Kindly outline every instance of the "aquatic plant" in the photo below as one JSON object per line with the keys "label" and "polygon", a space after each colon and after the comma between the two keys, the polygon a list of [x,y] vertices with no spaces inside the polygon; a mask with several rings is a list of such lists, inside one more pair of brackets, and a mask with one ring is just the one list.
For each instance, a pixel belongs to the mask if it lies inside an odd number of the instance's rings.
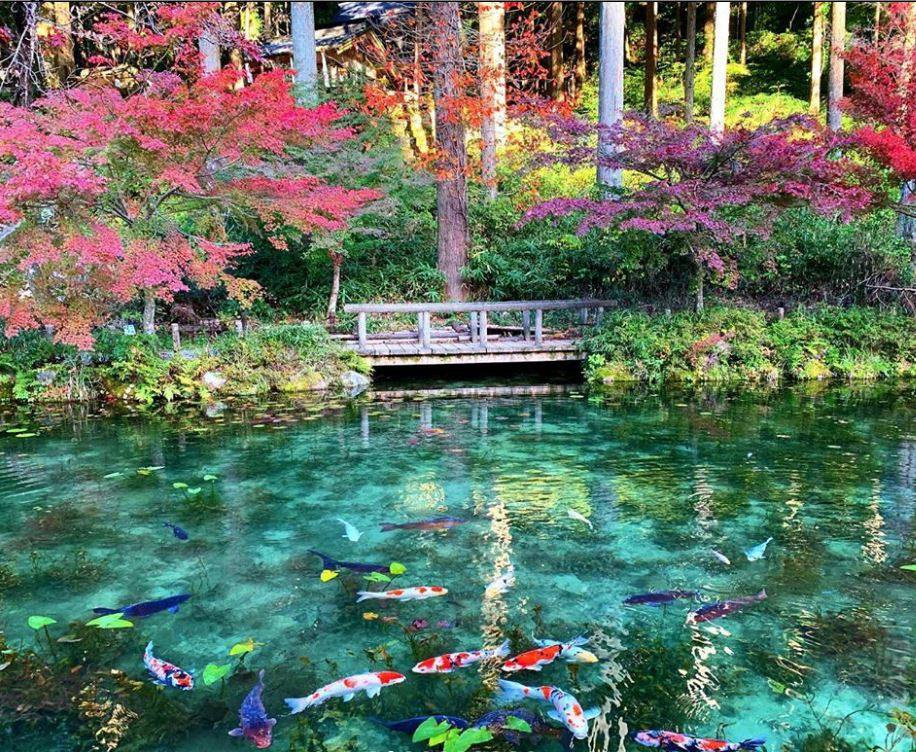
{"label": "aquatic plant", "polygon": [[202,675],[202,679],[205,685],[209,686],[227,677],[232,672],[232,664],[220,664],[208,663],[204,668]]}
{"label": "aquatic plant", "polygon": [[86,627],[94,627],[98,629],[121,629],[133,627],[133,622],[123,619],[124,613],[115,613],[104,615],[86,622]]}

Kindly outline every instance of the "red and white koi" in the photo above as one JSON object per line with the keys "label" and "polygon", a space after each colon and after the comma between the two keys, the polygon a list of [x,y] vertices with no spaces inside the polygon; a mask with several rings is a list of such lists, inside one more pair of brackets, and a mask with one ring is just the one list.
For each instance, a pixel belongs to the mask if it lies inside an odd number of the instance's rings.
{"label": "red and white koi", "polygon": [[143,662],[156,684],[173,687],[182,690],[192,690],[194,686],[194,680],[192,674],[167,661],[154,657],[153,652],[153,643],[149,642],[143,654]]}
{"label": "red and white koi", "polygon": [[[578,637],[568,643],[563,643],[544,641],[538,641],[540,647],[525,652],[511,658],[502,665],[503,671],[514,672],[525,670],[540,671],[543,666],[551,663],[558,658],[563,657],[569,662],[597,662],[597,658],[588,651],[582,651],[580,646],[587,643],[587,639],[583,637]],[[577,649],[584,655],[577,661],[576,654]]]}
{"label": "red and white koi", "polygon": [[411,670],[416,673],[426,674],[439,673],[450,673],[455,669],[472,665],[484,660],[495,658],[505,658],[509,653],[509,641],[507,640],[497,648],[463,652],[455,652],[434,657],[418,662]]}
{"label": "red and white koi", "polygon": [[338,680],[317,690],[310,695],[298,698],[286,698],[284,701],[289,707],[292,714],[300,713],[305,709],[318,706],[333,698],[342,697],[344,702],[350,702],[358,692],[365,691],[368,698],[372,698],[378,695],[383,687],[398,684],[404,681],[406,677],[402,674],[390,671],[381,671],[354,675]]}
{"label": "red and white koi", "polygon": [[501,679],[498,681],[501,699],[508,701],[516,701],[524,699],[532,699],[551,704],[554,709],[548,712],[549,717],[563,724],[576,739],[585,739],[588,735],[588,721],[598,715],[600,711],[596,707],[585,711],[573,696],[556,687],[548,685],[532,687]]}
{"label": "red and white koi", "polygon": [[540,647],[545,647],[556,644],[560,644],[562,648],[560,656],[566,663],[576,663],[587,664],[599,662],[597,656],[590,651],[580,646],[587,644],[588,639],[583,637],[578,637],[566,643],[562,643],[552,640],[533,640]]}
{"label": "red and white koi", "polygon": [[357,591],[358,596],[357,603],[370,599],[402,602],[407,601],[422,600],[439,596],[443,596],[448,593],[448,589],[437,586],[418,586],[420,587],[401,588],[382,591]]}
{"label": "red and white koi", "polygon": [[732,742],[717,739],[693,737],[680,733],[662,730],[647,730],[634,733],[634,741],[643,746],[662,749],[668,752],[737,752],[741,750],[755,750],[764,745],[766,740],[762,738],[747,739],[740,742]]}

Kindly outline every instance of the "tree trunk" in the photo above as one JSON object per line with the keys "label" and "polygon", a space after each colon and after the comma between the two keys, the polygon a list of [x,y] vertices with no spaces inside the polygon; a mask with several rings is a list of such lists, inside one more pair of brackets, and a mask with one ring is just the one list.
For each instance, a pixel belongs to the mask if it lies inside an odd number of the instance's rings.
{"label": "tree trunk", "polygon": [[695,306],[695,311],[698,313],[704,310],[704,292],[705,270],[701,262],[699,263],[696,277]]}
{"label": "tree trunk", "polygon": [[696,65],[696,19],[697,3],[688,1],[686,17],[686,54],[684,78],[685,106],[685,121],[690,124],[693,120],[695,71]]}
{"label": "tree trunk", "polygon": [[724,121],[726,97],[728,52],[728,41],[730,6],[730,2],[715,2],[714,50],[710,115],[710,130],[715,134],[721,134],[724,129]]}
{"label": "tree trunk", "polygon": [[747,26],[747,17],[748,3],[745,1],[740,3],[739,9],[738,30],[740,49],[740,61],[741,65],[747,65],[747,42],[746,38]]}
{"label": "tree trunk", "polygon": [[881,14],[882,10],[882,2],[875,2],[874,17],[873,42],[876,43],[880,40],[880,36]]}
{"label": "tree trunk", "polygon": [[479,2],[478,6],[480,37],[480,87],[483,106],[483,118],[481,124],[482,152],[481,163],[482,179],[491,200],[497,196],[496,161],[497,150],[503,146],[505,139],[506,107],[506,79],[504,23],[505,7],[503,2]]}
{"label": "tree trunk", "polygon": [[329,299],[326,316],[328,326],[336,326],[336,315],[339,295],[341,271],[343,257],[342,253],[332,251],[329,255],[331,259],[333,268],[332,284]]}
{"label": "tree trunk", "polygon": [[675,41],[674,45],[675,57],[680,57],[681,53],[683,37],[683,28],[682,3],[678,2],[675,5],[675,20],[674,27]]}
{"label": "tree trunk", "polygon": [[829,128],[834,131],[841,129],[842,117],[840,102],[843,96],[845,36],[846,14],[846,2],[833,2],[831,18],[831,40],[827,123]]}
{"label": "tree trunk", "polygon": [[823,67],[823,42],[825,22],[825,2],[815,2],[812,24],[812,50],[810,82],[809,113],[816,116],[820,113],[821,83]]}
{"label": "tree trunk", "polygon": [[72,21],[69,2],[53,2],[53,20],[55,31],[60,35],[62,42],[58,47],[54,48],[52,56],[54,84],[59,87],[64,87],[69,77],[75,68],[74,47],[74,39],[72,31]]}
{"label": "tree trunk", "polygon": [[207,75],[217,72],[221,69],[221,52],[219,44],[214,33],[208,30],[204,30],[198,40],[198,46],[201,59],[202,72]]}
{"label": "tree trunk", "polygon": [[609,145],[600,133],[602,129],[610,128],[621,120],[623,111],[624,77],[624,45],[625,15],[624,4],[616,2],[600,2],[599,72],[599,139],[597,177],[599,184],[609,189],[619,189],[622,185],[622,170],[612,168],[602,163],[602,157],[608,155]]}
{"label": "tree trunk", "polygon": [[152,335],[155,334],[156,300],[153,290],[146,290],[144,293],[144,305],[142,317],[142,326],[144,334]]}
{"label": "tree trunk", "polygon": [[703,58],[707,64],[711,64],[713,60],[715,31],[715,22],[716,2],[705,2],[705,8],[704,25],[703,29],[704,33],[704,42],[702,52]]}
{"label": "tree trunk", "polygon": [[646,2],[645,29],[645,66],[644,89],[644,109],[653,119],[658,117],[658,102],[656,74],[658,53],[657,16],[657,2]]}
{"label": "tree trunk", "polygon": [[465,296],[465,290],[461,277],[462,270],[467,260],[468,246],[468,218],[466,176],[467,159],[464,124],[459,112],[454,112],[455,104],[460,94],[460,79],[465,70],[461,32],[460,6],[458,2],[429,2],[424,6],[431,25],[431,41],[439,59],[434,69],[434,88],[436,131],[439,154],[437,178],[437,268],[445,275],[446,297],[451,300],[462,300]]}
{"label": "tree trunk", "polygon": [[563,2],[554,1],[549,4],[549,22],[550,34],[549,38],[550,54],[550,69],[549,92],[552,99],[556,101],[563,101],[564,97],[563,78],[563,48],[564,38],[563,15]]}
{"label": "tree trunk", "polygon": [[38,43],[38,27],[40,2],[21,2],[12,5],[12,12],[15,23],[13,46],[14,54],[7,64],[7,75],[0,78],[0,92],[10,81],[12,104],[27,107],[35,100],[43,82],[43,64]]}
{"label": "tree trunk", "polygon": [[260,4],[263,10],[263,25],[262,34],[263,38],[270,40],[274,38],[273,15],[273,4],[270,2],[265,2]]}
{"label": "tree trunk", "polygon": [[575,34],[575,93],[578,99],[581,95],[582,90],[587,77],[586,50],[585,19],[585,2],[576,2]]}
{"label": "tree trunk", "polygon": [[293,64],[296,70],[294,80],[300,91],[300,99],[305,103],[313,105],[317,103],[317,91],[318,75],[314,20],[314,8],[312,2],[292,1],[291,6],[291,37],[293,57]]}

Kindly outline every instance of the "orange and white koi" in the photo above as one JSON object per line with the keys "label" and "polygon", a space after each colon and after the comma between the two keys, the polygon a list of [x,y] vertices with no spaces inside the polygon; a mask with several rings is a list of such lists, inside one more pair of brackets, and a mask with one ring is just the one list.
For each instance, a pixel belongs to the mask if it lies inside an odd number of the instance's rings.
{"label": "orange and white koi", "polygon": [[149,642],[143,654],[143,663],[153,678],[156,684],[172,687],[183,690],[192,690],[194,686],[193,676],[188,672],[164,660],[154,657],[153,652],[153,643]]}
{"label": "orange and white koi", "polygon": [[585,739],[588,735],[588,720],[597,716],[600,712],[596,707],[585,711],[573,696],[556,687],[548,685],[532,687],[501,679],[498,681],[501,700],[516,701],[524,699],[532,699],[551,704],[554,709],[548,712],[549,717],[563,724],[576,739]]}
{"label": "orange and white koi", "polygon": [[430,658],[417,663],[413,668],[413,672],[422,674],[441,673],[450,673],[455,669],[472,665],[484,660],[495,658],[503,658],[509,654],[509,643],[507,639],[501,646],[491,649],[483,649],[474,651],[450,653]]}
{"label": "orange and white koi", "polygon": [[330,699],[342,696],[344,703],[352,700],[357,692],[365,691],[368,698],[372,698],[378,695],[382,687],[395,685],[404,681],[406,677],[402,674],[391,671],[382,671],[353,675],[333,682],[317,690],[310,695],[298,698],[287,698],[283,701],[288,705],[292,714],[299,713],[308,708],[319,706]]}
{"label": "orange and white koi", "polygon": [[554,640],[533,640],[540,647],[545,647],[556,644],[560,644],[562,648],[560,656],[565,662],[570,663],[590,664],[599,662],[597,656],[590,651],[580,646],[587,644],[587,638],[582,637],[578,637],[564,644]]}
{"label": "orange and white koi", "polygon": [[448,591],[446,588],[435,586],[418,586],[420,587],[401,588],[383,591],[357,591],[358,596],[357,603],[370,599],[386,600],[393,601],[405,601],[422,600],[434,597],[447,595]]}
{"label": "orange and white koi", "polygon": [[[540,647],[530,650],[511,658],[502,665],[503,671],[514,672],[525,670],[540,671],[543,666],[551,663],[559,657],[565,657],[569,663],[575,661],[575,651],[582,645],[587,643],[587,639],[583,637],[578,637],[568,643],[539,642]],[[597,662],[597,658],[587,651],[582,651],[595,660],[583,660],[580,662]]]}

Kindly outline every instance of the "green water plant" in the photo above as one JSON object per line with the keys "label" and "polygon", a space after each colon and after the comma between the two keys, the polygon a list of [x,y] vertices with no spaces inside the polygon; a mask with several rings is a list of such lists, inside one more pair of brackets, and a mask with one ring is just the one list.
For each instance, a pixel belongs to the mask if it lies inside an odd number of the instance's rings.
{"label": "green water plant", "polygon": [[209,686],[226,678],[232,671],[232,664],[222,664],[208,663],[204,668],[202,675],[202,679],[205,685]]}
{"label": "green water plant", "polygon": [[134,627],[133,622],[124,619],[124,614],[120,611],[119,613],[107,614],[96,618],[86,622],[86,626],[94,627],[98,629],[121,629]]}
{"label": "green water plant", "polygon": [[27,621],[29,627],[39,633],[43,633],[47,642],[49,649],[53,656],[55,653],[54,648],[50,634],[48,630],[48,626],[56,624],[56,620],[50,617],[38,615],[30,615]]}
{"label": "green water plant", "polygon": [[[412,738],[414,742],[427,741],[430,747],[442,745],[444,752],[467,752],[471,747],[492,741],[494,736],[487,728],[469,728],[462,730],[456,728],[446,721],[438,722],[435,717],[428,717],[415,731]],[[530,726],[522,721],[525,727],[520,726],[514,730],[531,732]]]}

